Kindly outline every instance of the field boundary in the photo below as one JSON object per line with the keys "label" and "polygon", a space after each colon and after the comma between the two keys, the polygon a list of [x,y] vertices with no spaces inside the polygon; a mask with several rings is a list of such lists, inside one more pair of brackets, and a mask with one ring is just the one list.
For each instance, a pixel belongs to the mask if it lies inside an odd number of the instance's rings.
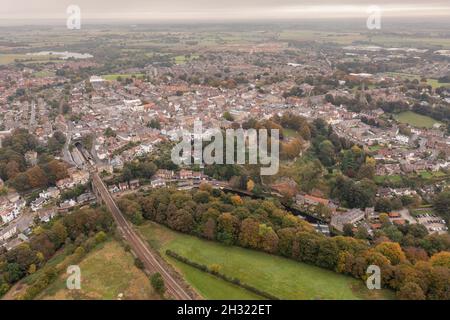
{"label": "field boundary", "polygon": [[188,265],[201,271],[212,275],[227,282],[238,286],[263,297],[270,300],[281,300],[280,298],[261,290],[242,282],[240,279],[228,276],[217,271],[213,270],[207,266],[193,261],[171,250],[166,250],[166,255],[175,259],[178,261]]}

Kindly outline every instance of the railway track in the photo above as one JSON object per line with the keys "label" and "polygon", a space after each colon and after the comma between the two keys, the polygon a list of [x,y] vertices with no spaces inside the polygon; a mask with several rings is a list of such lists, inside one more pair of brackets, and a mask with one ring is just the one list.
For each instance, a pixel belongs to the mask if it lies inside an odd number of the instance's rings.
{"label": "railway track", "polygon": [[146,244],[133,228],[123,215],[105,185],[96,171],[95,164],[89,153],[79,145],[77,146],[84,159],[85,165],[91,174],[92,182],[106,206],[111,213],[116,223],[119,230],[124,238],[130,246],[135,255],[142,261],[146,270],[150,272],[156,272],[160,273],[164,280],[167,291],[169,295],[178,300],[193,300],[193,298],[177,279],[173,277],[167,269],[168,267],[163,265],[157,258],[157,254]]}

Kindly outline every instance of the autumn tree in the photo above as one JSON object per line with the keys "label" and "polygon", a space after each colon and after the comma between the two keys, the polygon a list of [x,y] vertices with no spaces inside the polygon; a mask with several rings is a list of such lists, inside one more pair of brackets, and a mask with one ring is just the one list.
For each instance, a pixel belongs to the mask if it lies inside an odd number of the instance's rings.
{"label": "autumn tree", "polygon": [[205,203],[209,202],[209,192],[205,191],[199,191],[194,194],[193,198],[196,203]]}
{"label": "autumn tree", "polygon": [[211,217],[209,217],[203,225],[202,230],[203,228],[202,233],[203,237],[204,237],[209,240],[215,240],[216,238],[216,221]]}
{"label": "autumn tree", "polygon": [[41,188],[47,186],[48,182],[48,178],[44,171],[38,166],[35,166],[30,169],[26,171],[26,173],[28,177],[30,188]]}
{"label": "autumn tree", "polygon": [[409,282],[402,286],[398,292],[397,293],[397,298],[401,300],[425,300],[426,298],[421,287],[417,284],[412,282]]}
{"label": "autumn tree", "polygon": [[239,244],[244,247],[248,247],[250,248],[257,249],[259,244],[259,223],[255,220],[252,218],[248,218],[243,220],[241,226],[239,236]]}
{"label": "autumn tree", "polygon": [[191,213],[190,213],[185,209],[179,209],[175,211],[168,211],[167,214],[167,223],[169,227],[175,230],[180,231],[185,233],[189,233],[192,231],[193,225],[193,218]]}
{"label": "autumn tree", "polygon": [[247,191],[252,192],[255,186],[255,182],[254,184],[253,180],[249,179],[247,183]]}
{"label": "autumn tree", "polygon": [[226,212],[220,215],[217,220],[218,223],[217,228],[217,238],[219,241],[228,245],[233,245],[236,241],[239,235],[239,231],[240,223],[239,218],[230,213]]}
{"label": "autumn tree", "polygon": [[438,266],[450,268],[450,252],[446,251],[442,251],[433,255],[430,259],[430,263],[434,266]]}
{"label": "autumn tree", "polygon": [[65,164],[61,161],[55,160],[51,160],[50,162],[43,166],[46,170],[48,174],[48,178],[50,182],[54,183],[57,181],[68,177],[68,173],[66,164]]}
{"label": "autumn tree", "polygon": [[267,224],[261,224],[259,225],[258,234],[260,239],[258,240],[260,249],[264,251],[269,253],[273,253],[277,252],[279,239],[278,236],[271,227],[266,225]]}
{"label": "autumn tree", "polygon": [[14,179],[20,172],[20,167],[18,163],[15,161],[13,160],[8,162],[5,168],[7,179]]}
{"label": "autumn tree", "polygon": [[375,251],[376,251],[382,254],[394,265],[398,264],[406,260],[406,257],[403,251],[398,243],[390,242],[384,242],[379,244],[375,247]]}

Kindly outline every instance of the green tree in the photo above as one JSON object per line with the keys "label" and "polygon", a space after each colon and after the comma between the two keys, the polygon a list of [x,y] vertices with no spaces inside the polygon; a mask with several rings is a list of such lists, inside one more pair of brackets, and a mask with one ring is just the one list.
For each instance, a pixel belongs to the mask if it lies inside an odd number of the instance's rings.
{"label": "green tree", "polygon": [[325,140],[319,144],[318,151],[318,157],[324,166],[330,166],[334,165],[335,161],[335,152],[334,147],[331,141],[327,140]]}
{"label": "green tree", "polygon": [[160,273],[154,273],[150,278],[152,286],[155,290],[157,292],[162,295],[164,294],[166,290],[164,280]]}
{"label": "green tree", "polygon": [[107,137],[116,137],[117,134],[116,133],[112,128],[109,127],[105,129],[104,134]]}
{"label": "green tree", "polygon": [[223,118],[226,120],[231,122],[234,121],[234,117],[232,116],[230,112],[226,111],[223,115]]}
{"label": "green tree", "polygon": [[450,220],[450,190],[445,190],[447,191],[442,192],[436,196],[433,202],[435,212],[442,216],[443,217],[448,221]]}

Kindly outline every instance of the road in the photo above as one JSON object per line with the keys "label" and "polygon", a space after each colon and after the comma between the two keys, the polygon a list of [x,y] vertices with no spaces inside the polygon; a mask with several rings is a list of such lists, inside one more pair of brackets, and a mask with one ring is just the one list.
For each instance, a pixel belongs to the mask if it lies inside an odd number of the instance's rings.
{"label": "road", "polygon": [[142,262],[147,270],[155,272],[159,272],[164,279],[168,294],[178,300],[192,300],[192,298],[178,282],[165,268],[157,259],[155,255],[151,251],[122,214],[97,172],[91,171],[93,183],[99,192],[105,204],[110,211],[120,231],[130,246],[133,251]]}

